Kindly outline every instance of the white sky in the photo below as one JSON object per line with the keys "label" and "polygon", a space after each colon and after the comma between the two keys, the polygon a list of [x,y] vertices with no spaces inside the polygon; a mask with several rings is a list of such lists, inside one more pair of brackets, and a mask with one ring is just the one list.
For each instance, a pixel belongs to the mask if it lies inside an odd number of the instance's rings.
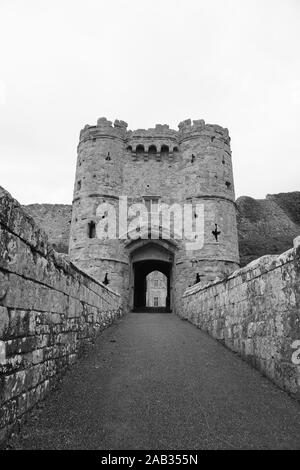
{"label": "white sky", "polygon": [[179,122],[187,118],[200,119],[229,128],[232,144],[236,194],[261,198],[270,193],[300,190],[300,0],[50,0],[0,0],[0,184],[22,203],[71,203],[79,132],[85,124],[95,124],[98,117],[105,116],[111,120],[118,118],[127,121],[131,129],[152,127],[157,123],[167,123],[176,130]]}

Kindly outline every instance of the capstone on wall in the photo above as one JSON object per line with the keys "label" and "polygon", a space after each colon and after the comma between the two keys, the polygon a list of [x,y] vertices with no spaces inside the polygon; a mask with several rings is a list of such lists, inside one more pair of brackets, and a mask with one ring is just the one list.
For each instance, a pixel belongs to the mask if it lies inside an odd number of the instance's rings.
{"label": "capstone on wall", "polygon": [[207,285],[198,284],[187,290],[184,294],[182,316],[201,329],[207,332],[232,350],[239,354],[273,381],[280,387],[300,399],[300,236],[294,240],[294,248],[278,256],[265,256],[253,262],[229,276],[227,280],[218,280]]}
{"label": "capstone on wall", "polygon": [[119,317],[122,313],[120,296],[75,267],[66,256],[57,254],[48,242],[47,236],[17,202],[4,190],[0,187],[0,417],[0,443],[4,441],[37,402],[42,400],[58,379],[76,359],[84,345],[92,341],[98,332],[110,325],[113,320]]}

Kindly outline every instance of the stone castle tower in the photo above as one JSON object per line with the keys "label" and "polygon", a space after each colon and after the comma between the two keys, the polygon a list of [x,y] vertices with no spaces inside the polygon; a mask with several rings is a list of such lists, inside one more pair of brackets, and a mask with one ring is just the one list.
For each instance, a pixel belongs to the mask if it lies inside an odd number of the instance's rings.
{"label": "stone castle tower", "polygon": [[[217,125],[210,125],[201,120],[180,122],[178,131],[170,129],[168,125],[156,125],[154,129],[129,131],[125,122],[116,120],[114,124],[105,118],[100,118],[95,126],[86,125],[80,134],[74,192],[70,242],[70,256],[73,262],[100,281],[108,283],[111,288],[120,292],[129,308],[144,308],[146,296],[146,276],[155,269],[166,275],[168,280],[167,307],[173,310],[179,308],[181,296],[185,289],[196,282],[206,282],[234,271],[239,265],[238,244],[234,188],[229,131]],[[143,203],[153,211],[157,204],[176,204],[180,206],[200,204],[203,210],[200,216],[203,227],[203,245],[196,243],[193,249],[187,249],[185,234],[182,239],[175,236],[165,237],[159,219],[150,227],[149,219],[145,220],[139,237],[132,238],[129,233],[117,234],[116,238],[103,239],[97,236],[97,226],[107,213],[99,215],[97,208],[104,203],[113,206],[119,218],[120,196],[127,196],[129,205]],[[193,210],[194,224],[199,215]]]}

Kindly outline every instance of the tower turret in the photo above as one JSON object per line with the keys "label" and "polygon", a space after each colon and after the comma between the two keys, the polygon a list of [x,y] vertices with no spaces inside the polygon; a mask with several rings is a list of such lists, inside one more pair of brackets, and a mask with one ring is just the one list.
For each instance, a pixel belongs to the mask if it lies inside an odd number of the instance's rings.
{"label": "tower turret", "polygon": [[208,125],[202,120],[193,121],[187,120],[179,124],[179,138],[182,161],[181,166],[182,185],[184,188],[182,204],[202,204],[204,212],[204,243],[202,248],[181,253],[181,259],[177,266],[176,284],[180,292],[197,281],[207,282],[216,278],[230,273],[239,266],[239,260],[234,187],[231,158],[230,139],[228,130],[216,125]]}
{"label": "tower turret", "polygon": [[96,232],[98,221],[104,215],[97,215],[97,209],[101,204],[108,203],[114,207],[117,213],[119,197],[122,193],[122,163],[127,124],[123,121],[116,120],[114,125],[104,117],[97,120],[97,126],[85,126],[80,135],[74,191],[72,219],[69,253],[73,261],[90,274],[100,281],[104,281],[117,291],[122,291],[124,278],[123,271],[127,266],[126,262],[118,257],[119,249],[118,239],[98,239]]}

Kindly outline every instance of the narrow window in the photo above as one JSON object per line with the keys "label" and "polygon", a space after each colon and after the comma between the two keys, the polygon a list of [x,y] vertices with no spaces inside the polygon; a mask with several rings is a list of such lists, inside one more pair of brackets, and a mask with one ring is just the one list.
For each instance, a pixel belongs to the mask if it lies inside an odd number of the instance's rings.
{"label": "narrow window", "polygon": [[77,190],[80,190],[81,188],[81,181],[80,179],[77,183]]}
{"label": "narrow window", "polygon": [[90,239],[95,238],[96,234],[96,226],[94,221],[92,221],[88,223],[88,235]]}
{"label": "narrow window", "polygon": [[227,181],[226,180],[225,186],[226,184],[227,189],[230,189],[231,187],[231,183]]}
{"label": "narrow window", "polygon": [[158,204],[160,199],[160,197],[156,196],[144,196],[144,203],[147,209],[148,213],[155,212],[157,212],[158,208]]}

